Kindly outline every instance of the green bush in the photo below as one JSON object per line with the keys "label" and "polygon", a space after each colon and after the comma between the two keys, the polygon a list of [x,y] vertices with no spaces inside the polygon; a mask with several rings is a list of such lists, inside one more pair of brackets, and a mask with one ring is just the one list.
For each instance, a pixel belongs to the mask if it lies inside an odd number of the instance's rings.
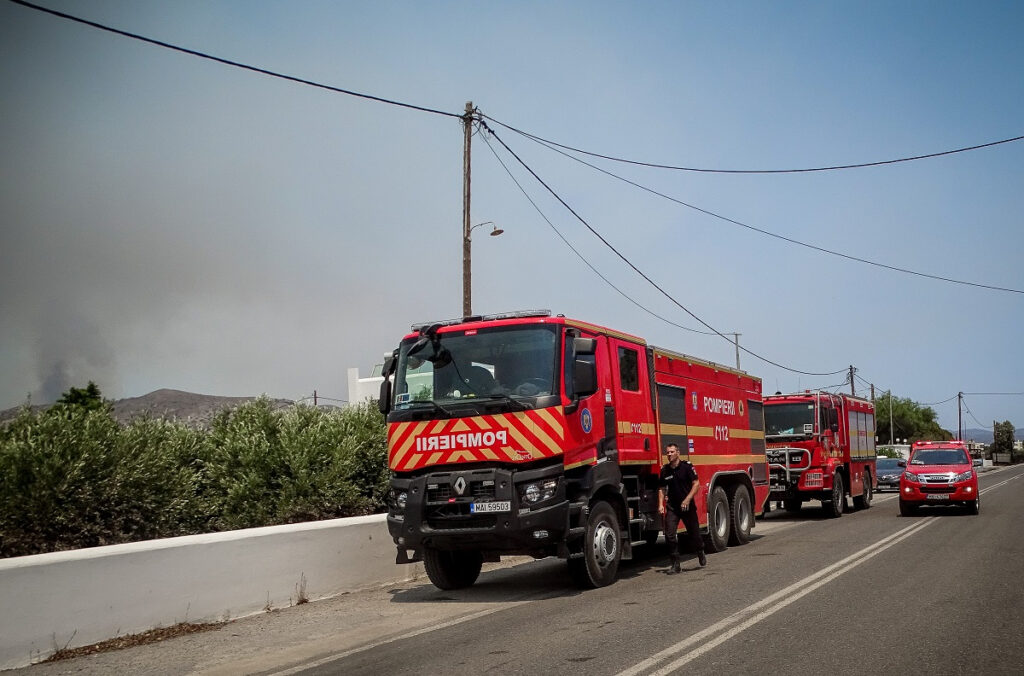
{"label": "green bush", "polygon": [[107,405],[87,407],[63,402],[40,414],[25,408],[15,420],[0,429],[0,557],[4,557],[180,535],[366,514],[382,510],[388,481],[385,424],[379,412],[369,404],[334,411],[304,406],[275,411],[269,399],[262,398],[216,416],[209,431],[192,429],[184,424],[144,418],[122,427],[114,420]]}

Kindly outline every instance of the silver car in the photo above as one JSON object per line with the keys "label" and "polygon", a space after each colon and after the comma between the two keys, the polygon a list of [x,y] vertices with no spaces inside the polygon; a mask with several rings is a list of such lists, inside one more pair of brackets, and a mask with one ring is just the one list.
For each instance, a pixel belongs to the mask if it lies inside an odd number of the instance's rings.
{"label": "silver car", "polygon": [[876,462],[877,482],[876,492],[881,492],[886,489],[899,490],[900,477],[906,465],[906,461],[901,459],[896,458],[878,457]]}

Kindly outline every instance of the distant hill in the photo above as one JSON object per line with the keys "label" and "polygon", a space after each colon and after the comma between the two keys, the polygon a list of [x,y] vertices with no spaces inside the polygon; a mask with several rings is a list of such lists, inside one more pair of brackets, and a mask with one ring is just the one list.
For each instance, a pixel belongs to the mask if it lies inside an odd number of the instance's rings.
{"label": "distant hill", "polygon": [[[195,427],[207,427],[217,413],[226,408],[235,408],[257,397],[228,397],[199,394],[170,389],[161,389],[142,396],[112,401],[113,417],[124,425],[136,418],[146,416],[184,422]],[[22,407],[15,407],[0,412],[0,422],[4,422],[17,416]],[[272,399],[275,408],[282,408],[294,405],[294,401],[283,399]],[[30,408],[37,411],[49,407],[36,405]]]}
{"label": "distant hill", "polygon": [[[975,441],[987,444],[992,444],[994,439],[992,430],[974,428],[964,429],[964,439],[970,441]],[[1017,428],[1014,433],[1014,439],[1019,440],[1024,439],[1024,428]]]}

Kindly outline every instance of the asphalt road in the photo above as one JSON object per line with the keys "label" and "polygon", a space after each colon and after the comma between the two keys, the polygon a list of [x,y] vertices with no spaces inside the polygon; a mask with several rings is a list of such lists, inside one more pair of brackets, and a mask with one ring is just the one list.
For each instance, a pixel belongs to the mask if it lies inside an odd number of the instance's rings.
{"label": "asphalt road", "polygon": [[710,556],[706,569],[686,560],[682,575],[668,576],[664,547],[623,565],[618,582],[607,588],[582,592],[571,588],[563,561],[549,560],[487,568],[474,588],[445,593],[424,582],[348,595],[236,621],[215,631],[180,637],[160,643],[18,670],[29,676],[57,674],[379,674],[518,674],[585,673],[592,675],[785,673],[789,676],[834,673],[1024,674],[1024,491],[1024,466],[982,473],[981,515],[970,516],[949,508],[922,509],[915,517],[899,518],[895,493],[878,494],[872,507],[831,521],[809,505],[798,516],[774,511],[757,525],[752,543]]}

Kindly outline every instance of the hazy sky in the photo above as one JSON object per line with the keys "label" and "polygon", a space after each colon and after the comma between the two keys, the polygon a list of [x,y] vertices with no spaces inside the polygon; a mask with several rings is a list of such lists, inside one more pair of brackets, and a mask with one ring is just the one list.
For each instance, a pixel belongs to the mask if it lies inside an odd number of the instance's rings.
{"label": "hazy sky", "polygon": [[[52,401],[64,389],[93,379],[108,397],[138,396],[162,387],[229,396],[347,397],[346,368],[367,372],[416,323],[461,314],[462,130],[459,119],[401,108],[261,75],[140,42],[0,0],[0,407]],[[552,141],[610,156],[701,169],[793,169],[872,162],[939,152],[1024,135],[1024,2],[366,2],[38,0],[39,4],[147,37],[315,82],[457,114],[469,99],[487,116]],[[1024,392],[1024,296],[928,279],[846,260],[775,239],[620,182],[493,123],[497,135],[614,248],[681,304],[721,332],[739,332],[741,346],[791,369],[822,374],[856,366],[858,394],[875,387],[928,404],[967,393]],[[1024,291],[1024,140],[927,160],[820,173],[742,174],[678,172],[589,159],[608,171],[689,205],[792,239],[886,265]],[[643,336],[651,343],[732,366],[733,344],[671,325],[707,330],[635,273],[529,175],[493,136],[473,138],[472,219],[505,229],[498,239],[473,230],[474,312],[543,308]],[[1007,419],[1024,426],[1024,396],[966,395],[965,428]],[[839,385],[846,375],[803,376],[742,354],[742,368],[763,378],[765,392]],[[945,428],[957,429],[956,398],[934,406]],[[526,199],[484,142],[488,140],[542,213]],[[615,291],[561,240],[555,229],[612,285]]]}

